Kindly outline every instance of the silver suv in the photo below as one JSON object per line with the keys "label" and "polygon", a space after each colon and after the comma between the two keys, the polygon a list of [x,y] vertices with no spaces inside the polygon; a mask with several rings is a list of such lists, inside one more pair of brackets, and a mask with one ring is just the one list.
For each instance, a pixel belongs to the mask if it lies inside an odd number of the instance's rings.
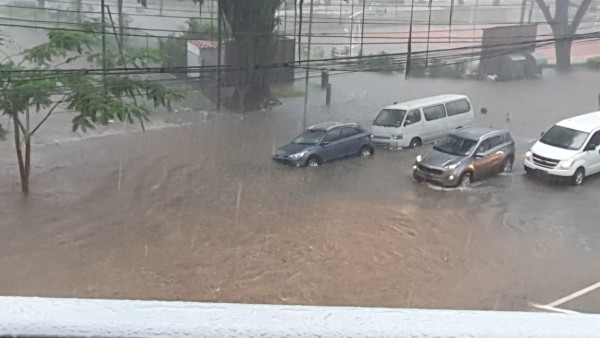
{"label": "silver suv", "polygon": [[501,172],[511,172],[515,156],[514,142],[509,132],[487,128],[473,127],[460,129],[448,135],[434,145],[432,150],[416,157],[416,161],[413,167],[413,177],[418,181],[429,181],[445,186],[468,186],[473,181]]}

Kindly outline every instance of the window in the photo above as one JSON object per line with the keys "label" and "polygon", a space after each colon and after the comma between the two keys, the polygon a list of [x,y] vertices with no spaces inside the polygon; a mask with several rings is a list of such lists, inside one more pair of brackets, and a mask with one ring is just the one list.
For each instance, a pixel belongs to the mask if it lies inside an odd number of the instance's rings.
{"label": "window", "polygon": [[564,149],[573,150],[577,150],[581,148],[588,137],[589,133],[584,132],[556,125],[555,124],[540,140],[540,142],[548,145]]}
{"label": "window", "polygon": [[414,124],[421,121],[421,114],[419,110],[413,110],[408,112],[406,119],[404,123],[404,126],[408,126],[409,125]]}
{"label": "window", "polygon": [[446,104],[447,114],[448,116],[452,116],[466,113],[470,111],[471,107],[469,103],[466,99],[463,99],[458,101],[452,102]]}
{"label": "window", "polygon": [[475,140],[464,138],[454,134],[450,134],[445,137],[437,144],[434,147],[435,150],[445,153],[457,156],[464,156],[470,153],[477,143],[477,141]]}
{"label": "window", "polygon": [[356,129],[358,128],[350,127],[343,127],[341,133],[341,139],[351,137],[356,135],[359,134],[359,130]]}
{"label": "window", "polygon": [[394,127],[398,126],[403,121],[406,114],[406,110],[390,109],[383,109],[379,114],[375,120],[374,119],[373,125],[377,126]]}
{"label": "window", "polygon": [[443,118],[446,116],[445,109],[443,104],[439,104],[441,105],[438,105],[426,108],[423,109],[423,112],[427,121],[431,121]]}
{"label": "window", "polygon": [[339,127],[328,132],[327,133],[324,138],[323,141],[324,142],[332,142],[336,141],[340,139],[341,133],[340,134],[341,129]]}
{"label": "window", "polygon": [[598,131],[591,137],[589,142],[588,143],[588,144],[592,144],[596,146],[600,145],[600,131]]}
{"label": "window", "polygon": [[491,148],[491,146],[490,139],[485,139],[487,140],[482,141],[480,145],[478,147],[476,153],[484,153],[490,150]]}
{"label": "window", "polygon": [[310,129],[305,131],[300,135],[293,140],[292,143],[297,144],[315,144],[322,138],[326,131],[318,129],[316,130],[310,130]]}
{"label": "window", "polygon": [[489,139],[490,149],[497,147],[502,144],[505,143],[505,139],[504,135],[500,135],[492,137]]}

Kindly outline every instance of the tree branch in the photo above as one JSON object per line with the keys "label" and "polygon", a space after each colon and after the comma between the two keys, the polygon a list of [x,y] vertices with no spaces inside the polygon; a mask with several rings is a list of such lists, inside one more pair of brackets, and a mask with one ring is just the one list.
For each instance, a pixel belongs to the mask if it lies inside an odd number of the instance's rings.
{"label": "tree branch", "polygon": [[576,32],[579,25],[591,3],[591,0],[583,0],[579,7],[578,8],[570,26],[568,27],[568,31],[569,35],[574,35]]}
{"label": "tree branch", "polygon": [[50,116],[53,112],[59,105],[61,103],[63,103],[64,98],[65,100],[66,95],[61,98],[61,99],[57,101],[54,105],[48,112],[44,117],[35,127],[29,134],[28,137],[30,137],[34,135],[34,134],[41,126]]}
{"label": "tree branch", "polygon": [[536,0],[536,2],[538,5],[544,16],[546,21],[552,26],[555,19],[553,18],[551,13],[550,12],[549,7],[545,2],[544,0]]}

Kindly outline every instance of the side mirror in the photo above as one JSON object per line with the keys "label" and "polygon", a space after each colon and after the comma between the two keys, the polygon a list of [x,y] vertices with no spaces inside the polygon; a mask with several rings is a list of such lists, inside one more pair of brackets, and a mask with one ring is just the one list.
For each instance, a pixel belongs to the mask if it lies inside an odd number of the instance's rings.
{"label": "side mirror", "polygon": [[546,133],[542,131],[540,134],[540,138],[544,136],[545,134]]}
{"label": "side mirror", "polygon": [[331,143],[327,141],[322,141],[320,145],[322,146],[326,146],[327,145]]}
{"label": "side mirror", "polygon": [[485,155],[482,153],[477,153],[473,156],[475,156],[475,158],[483,158]]}
{"label": "side mirror", "polygon": [[486,107],[482,107],[480,111],[482,115],[483,114],[487,114],[487,110],[488,111]]}

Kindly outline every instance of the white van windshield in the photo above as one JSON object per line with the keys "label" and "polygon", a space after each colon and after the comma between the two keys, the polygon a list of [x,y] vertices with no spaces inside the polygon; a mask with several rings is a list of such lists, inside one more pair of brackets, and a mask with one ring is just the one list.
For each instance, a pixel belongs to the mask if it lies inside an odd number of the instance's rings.
{"label": "white van windshield", "polygon": [[394,127],[400,126],[406,114],[406,110],[388,109],[383,109],[379,114],[375,120],[374,119],[373,125],[377,126]]}
{"label": "white van windshield", "polygon": [[547,132],[543,136],[540,140],[540,142],[548,145],[564,149],[572,150],[576,150],[580,149],[587,138],[588,138],[589,134],[584,132],[555,125]]}

